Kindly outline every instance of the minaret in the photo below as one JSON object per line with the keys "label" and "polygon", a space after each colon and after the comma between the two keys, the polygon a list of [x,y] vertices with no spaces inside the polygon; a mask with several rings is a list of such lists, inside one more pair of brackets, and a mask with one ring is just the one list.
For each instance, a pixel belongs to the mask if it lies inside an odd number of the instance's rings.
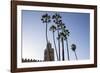
{"label": "minaret", "polygon": [[46,48],[44,52],[44,61],[54,61],[54,48],[53,50],[52,46],[50,42],[48,42]]}

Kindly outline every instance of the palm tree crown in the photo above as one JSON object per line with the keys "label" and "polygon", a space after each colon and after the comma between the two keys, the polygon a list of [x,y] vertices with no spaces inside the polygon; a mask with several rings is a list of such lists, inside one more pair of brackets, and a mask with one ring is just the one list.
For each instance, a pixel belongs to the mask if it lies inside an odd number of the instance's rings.
{"label": "palm tree crown", "polygon": [[74,52],[76,50],[76,46],[77,45],[73,44],[72,43],[71,48]]}
{"label": "palm tree crown", "polygon": [[47,14],[42,15],[42,17],[41,21],[43,21],[43,23],[48,23],[52,20],[50,20],[50,16],[46,13]]}
{"label": "palm tree crown", "polygon": [[56,31],[56,27],[57,26],[53,25],[50,27],[50,31],[56,32],[54,31]]}
{"label": "palm tree crown", "polygon": [[64,30],[65,38],[66,39],[67,39],[70,33],[68,29],[66,29]]}
{"label": "palm tree crown", "polygon": [[64,32],[60,32],[60,38],[63,38],[64,40],[65,36]]}
{"label": "palm tree crown", "polygon": [[56,13],[54,13],[56,14],[52,16],[53,21],[57,26],[58,31],[59,29],[59,27],[62,21],[61,18],[60,14]]}
{"label": "palm tree crown", "polygon": [[58,13],[54,13],[56,14],[52,16],[52,19],[56,19],[53,21],[55,24],[59,24],[59,23],[61,20],[60,21],[61,17]]}

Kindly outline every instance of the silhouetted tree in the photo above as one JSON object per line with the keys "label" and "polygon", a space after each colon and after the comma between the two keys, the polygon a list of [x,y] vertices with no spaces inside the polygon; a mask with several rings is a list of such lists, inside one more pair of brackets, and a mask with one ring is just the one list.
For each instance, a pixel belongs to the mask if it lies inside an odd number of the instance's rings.
{"label": "silhouetted tree", "polygon": [[[41,22],[42,21],[44,23],[46,23],[46,46],[48,43],[48,35],[47,35],[48,23],[50,23],[51,19],[50,21],[50,17],[47,13],[43,15],[42,16]],[[50,57],[50,49],[49,51],[49,59]]]}
{"label": "silhouetted tree", "polygon": [[76,46],[77,45],[73,44],[72,43],[71,48],[74,52],[75,54],[76,60],[78,60],[78,58],[76,52]]}
{"label": "silhouetted tree", "polygon": [[50,17],[47,13],[43,15],[42,16],[41,21],[44,23],[46,23],[46,41],[48,44],[48,35],[47,34],[48,24],[51,20],[50,21]]}
{"label": "silhouetted tree", "polygon": [[57,26],[53,25],[50,27],[50,31],[52,31],[53,36],[53,40],[55,48],[57,60],[59,60],[58,56],[57,49],[55,41],[55,35],[56,27]]}
{"label": "silhouetted tree", "polygon": [[60,31],[61,29],[60,36],[60,37],[62,45],[62,60],[64,61],[65,60],[64,51],[64,40],[65,36],[64,31],[65,24],[64,23],[63,24],[61,20],[59,27]]}
{"label": "silhouetted tree", "polygon": [[70,31],[64,28],[64,32],[65,36],[64,34],[65,39],[64,40],[66,41],[67,51],[67,57],[69,61],[70,59],[69,54],[68,43],[68,37],[70,32],[68,32]]}
{"label": "silhouetted tree", "polygon": [[60,14],[56,13],[52,16],[53,22],[56,24],[57,28],[58,39],[57,37],[58,40],[58,44],[59,54],[59,61],[60,59],[60,39],[59,26],[60,24],[59,23],[61,22],[61,18]]}
{"label": "silhouetted tree", "polygon": [[60,32],[60,36],[62,45],[62,60],[64,61],[65,60],[64,51],[64,33],[62,32]]}

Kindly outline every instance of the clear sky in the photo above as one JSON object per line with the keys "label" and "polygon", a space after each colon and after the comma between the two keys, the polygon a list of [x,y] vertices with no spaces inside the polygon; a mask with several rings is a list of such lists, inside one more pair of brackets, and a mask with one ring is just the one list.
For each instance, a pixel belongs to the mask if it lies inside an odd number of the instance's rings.
{"label": "clear sky", "polygon": [[[44,58],[44,49],[46,48],[45,31],[45,24],[43,24],[41,20],[41,16],[47,12],[51,17],[52,15],[56,13],[54,12],[42,11],[26,10],[22,10],[22,51],[23,49],[22,54],[23,58],[28,58],[43,60]],[[76,52],[79,60],[88,59],[90,58],[90,14],[88,13],[83,13],[67,12],[59,12],[59,13],[62,17],[62,19],[66,26],[69,30],[70,31],[70,35],[68,39],[69,45],[69,49],[70,57],[71,60],[75,60],[75,56],[73,51],[70,48],[71,48],[71,44],[76,44],[77,48],[76,47]],[[48,38],[51,43],[52,43],[52,47],[54,48],[54,46],[52,38],[52,32],[48,30]],[[65,52],[66,58],[67,60],[67,56],[66,43],[65,45]],[[55,23],[52,22],[48,24],[48,28],[53,24]],[[56,41],[57,43],[57,40]]]}

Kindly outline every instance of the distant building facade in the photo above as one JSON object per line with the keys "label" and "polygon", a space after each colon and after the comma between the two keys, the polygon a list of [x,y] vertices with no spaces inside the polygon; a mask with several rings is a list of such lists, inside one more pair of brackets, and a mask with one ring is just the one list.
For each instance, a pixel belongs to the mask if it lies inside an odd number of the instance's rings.
{"label": "distant building facade", "polygon": [[44,52],[44,61],[54,61],[55,60],[54,55],[54,49],[53,49],[51,44],[52,43],[48,42],[46,48]]}

